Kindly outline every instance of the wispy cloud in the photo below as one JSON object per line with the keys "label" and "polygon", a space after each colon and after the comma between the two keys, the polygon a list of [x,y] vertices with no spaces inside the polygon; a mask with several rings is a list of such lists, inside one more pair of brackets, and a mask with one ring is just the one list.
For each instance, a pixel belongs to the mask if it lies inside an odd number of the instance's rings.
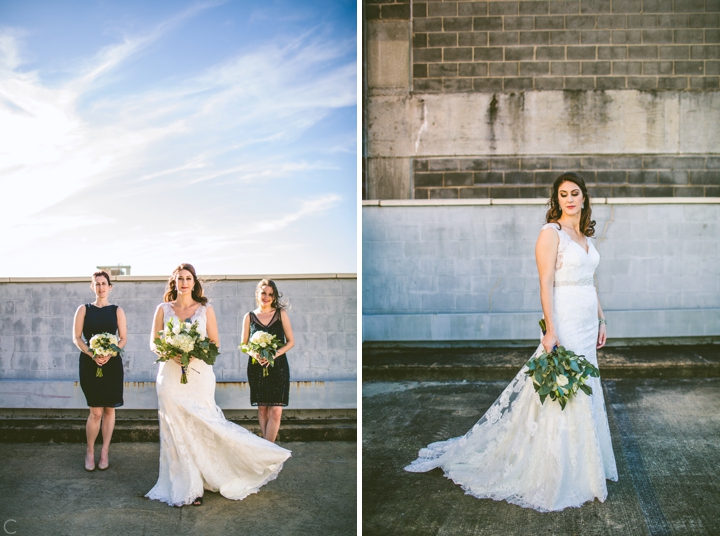
{"label": "wispy cloud", "polygon": [[[117,222],[116,217],[104,215],[108,203],[132,213],[148,199],[182,197],[181,188],[193,188],[183,195],[204,195],[214,189],[284,180],[297,176],[318,176],[338,171],[338,165],[323,155],[352,151],[353,141],[344,136],[325,147],[317,147],[312,158],[304,153],[304,136],[337,109],[356,106],[356,71],[351,40],[332,41],[315,28],[297,36],[260,43],[207,66],[203,71],[185,73],[144,85],[145,90],[104,92],[97,89],[123,78],[125,70],[141,52],[146,51],[200,14],[225,2],[195,4],[142,33],[127,36],[92,53],[63,84],[45,84],[42,70],[23,71],[23,40],[29,38],[21,28],[0,28],[0,187],[9,199],[28,201],[5,205],[0,213],[0,228],[12,230],[13,239],[0,242],[0,258],[23,245],[74,232],[92,233],[92,229]],[[259,235],[275,233],[310,216],[330,212],[348,199],[334,190],[301,196],[298,210],[291,210],[271,223],[251,225],[245,228]],[[141,256],[150,253],[160,240],[175,240],[162,233],[147,239],[147,231],[131,231],[127,241],[117,237],[117,247]],[[214,233],[212,240],[186,236],[182,239],[221,257],[221,249],[238,244],[238,237],[228,233]]]}

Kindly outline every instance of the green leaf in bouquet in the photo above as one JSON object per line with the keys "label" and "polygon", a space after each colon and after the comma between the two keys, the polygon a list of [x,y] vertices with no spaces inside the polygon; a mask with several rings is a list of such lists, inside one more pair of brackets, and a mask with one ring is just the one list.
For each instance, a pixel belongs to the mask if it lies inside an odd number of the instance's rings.
{"label": "green leaf in bouquet", "polygon": [[536,371],[534,375],[534,377],[537,382],[537,383],[542,384],[543,382],[543,377],[541,371]]}
{"label": "green leaf in bouquet", "polygon": [[564,410],[566,406],[566,400],[562,398],[560,398],[559,401],[561,408],[561,410]]}
{"label": "green leaf in bouquet", "polygon": [[541,396],[550,394],[552,391],[552,387],[546,384],[542,384],[544,385],[541,385],[539,390],[538,392]]}
{"label": "green leaf in bouquet", "polygon": [[578,365],[577,361],[573,360],[570,360],[570,368],[574,371],[578,373],[582,372],[581,371],[579,366]]}
{"label": "green leaf in bouquet", "polygon": [[592,395],[592,388],[589,386],[584,384],[580,384],[579,387],[587,396]]}
{"label": "green leaf in bouquet", "polygon": [[540,395],[541,404],[544,404],[544,402],[548,395],[546,394],[542,395]]}

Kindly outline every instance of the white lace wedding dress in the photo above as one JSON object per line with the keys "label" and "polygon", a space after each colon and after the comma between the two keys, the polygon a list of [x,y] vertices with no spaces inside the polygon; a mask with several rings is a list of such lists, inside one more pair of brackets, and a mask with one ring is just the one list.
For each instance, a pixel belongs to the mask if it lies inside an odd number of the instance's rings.
{"label": "white lace wedding dress", "polygon": [[[404,469],[411,472],[424,472],[438,467],[467,493],[476,497],[501,500],[540,511],[557,511],[569,507],[577,507],[596,498],[603,502],[607,496],[606,478],[617,482],[618,477],[600,378],[589,378],[593,393],[590,397],[580,392],[561,410],[560,404],[547,398],[543,405],[523,367],[479,421],[463,436],[431,444],[420,451],[418,459]],[[597,366],[596,347],[598,332],[597,297],[593,282],[594,271],[599,261],[599,255],[588,238],[588,252],[555,224],[547,224],[543,228],[551,227],[557,230],[559,238],[553,297],[553,317],[560,345],[581,355]],[[539,355],[543,350],[541,344],[533,355]]]}
{"label": "white lace wedding dress", "polygon": [[[214,399],[216,380],[213,367],[196,359],[187,367],[188,384],[181,384],[181,367],[173,361],[160,363],[157,377],[158,409],[161,447],[158,482],[145,496],[175,506],[191,504],[194,499],[203,495],[203,489],[218,491],[226,498],[240,500],[258,491],[261,486],[276,478],[291,452],[259,437],[242,427],[227,421]],[[189,321],[198,321],[199,331],[206,335],[206,306],[201,305]],[[163,303],[164,324],[172,317],[177,318],[169,303]]]}

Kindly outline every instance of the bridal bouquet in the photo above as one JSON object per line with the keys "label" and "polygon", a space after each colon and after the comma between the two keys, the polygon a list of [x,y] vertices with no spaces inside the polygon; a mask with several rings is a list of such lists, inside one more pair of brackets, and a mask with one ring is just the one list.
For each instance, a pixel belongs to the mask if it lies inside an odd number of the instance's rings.
{"label": "bridal bouquet", "polygon": [[[599,370],[583,356],[566,349],[562,346],[557,346],[549,353],[545,351],[540,355],[528,361],[526,374],[532,378],[534,390],[539,394],[542,404],[548,396],[559,402],[563,411],[569,400],[577,394],[579,389],[588,395],[592,395],[592,388],[586,384],[588,376],[599,377]],[[541,319],[540,326],[545,334],[545,322]]]}
{"label": "bridal bouquet", "polygon": [[213,365],[219,352],[218,346],[203,335],[198,331],[198,322],[191,323],[180,321],[172,318],[167,322],[165,331],[160,331],[154,341],[159,356],[156,363],[170,360],[180,355],[182,373],[181,384],[187,384],[187,368],[191,358],[202,360],[209,365]]}
{"label": "bridal bouquet", "polygon": [[[95,335],[90,339],[88,344],[93,353],[93,360],[99,357],[114,356],[122,353],[122,349],[117,346],[119,340],[116,335],[109,333],[101,333]],[[103,367],[99,366],[96,372],[96,377],[103,377],[102,368]]]}
{"label": "bridal bouquet", "polygon": [[[253,363],[257,363],[260,358],[268,360],[268,366],[274,366],[275,355],[280,342],[276,336],[263,331],[256,331],[247,343],[239,345],[239,350],[250,355]],[[263,366],[263,376],[268,376],[268,368]]]}

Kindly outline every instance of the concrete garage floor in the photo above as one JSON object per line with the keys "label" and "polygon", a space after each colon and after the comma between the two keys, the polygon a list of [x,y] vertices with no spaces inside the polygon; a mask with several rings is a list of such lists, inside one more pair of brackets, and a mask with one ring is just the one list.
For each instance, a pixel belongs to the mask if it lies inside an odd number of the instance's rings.
{"label": "concrete garage floor", "polygon": [[203,506],[175,508],[143,498],[158,477],[159,443],[118,443],[111,447],[110,467],[107,471],[87,473],[83,468],[84,446],[78,444],[10,443],[0,445],[0,534],[14,533],[18,535],[57,535],[199,535],[355,535],[357,530],[356,442],[291,442],[280,444],[294,453],[276,479],[242,501],[229,501],[217,493],[205,492]]}
{"label": "concrete garage floor", "polygon": [[403,467],[415,458],[418,450],[429,443],[464,434],[482,415],[506,386],[507,381],[421,381],[367,382],[363,384],[363,534],[422,535],[620,535],[626,536],[671,534],[684,535],[717,535],[720,530],[720,379],[624,379],[603,380],[620,482],[608,482],[609,496],[605,503],[589,503],[580,508],[543,514],[503,502],[480,500],[464,494],[461,488],[444,477],[439,469],[423,474],[404,472]]}

